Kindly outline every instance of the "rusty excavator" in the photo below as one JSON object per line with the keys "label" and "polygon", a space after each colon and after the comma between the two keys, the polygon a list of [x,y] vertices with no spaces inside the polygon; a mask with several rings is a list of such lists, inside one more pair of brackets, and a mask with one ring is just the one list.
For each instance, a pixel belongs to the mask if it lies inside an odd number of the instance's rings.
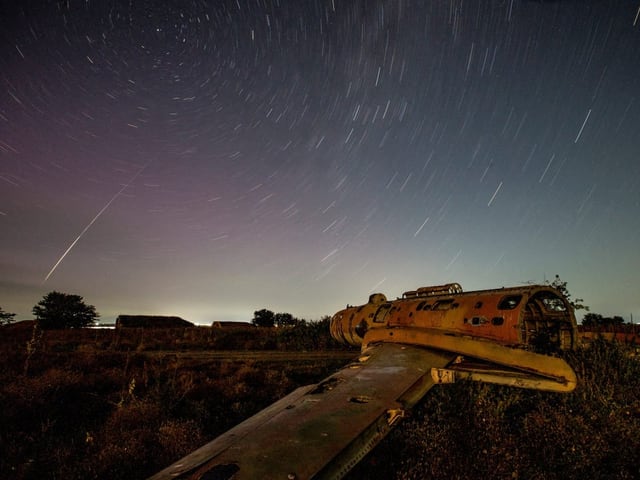
{"label": "rusty excavator", "polygon": [[553,392],[570,392],[576,387],[577,379],[574,371],[562,358],[561,353],[576,347],[578,340],[576,320],[570,303],[559,291],[547,285],[533,285],[466,292],[456,283],[426,287],[406,292],[394,301],[379,293],[372,294],[365,305],[347,307],[332,316],[330,327],[332,336],[342,342],[362,348],[358,359],[317,384],[301,387],[197,450],[153,476],[148,480],[189,479],[193,480],[232,479],[338,479],[344,477],[407,413],[434,385],[466,379]]}

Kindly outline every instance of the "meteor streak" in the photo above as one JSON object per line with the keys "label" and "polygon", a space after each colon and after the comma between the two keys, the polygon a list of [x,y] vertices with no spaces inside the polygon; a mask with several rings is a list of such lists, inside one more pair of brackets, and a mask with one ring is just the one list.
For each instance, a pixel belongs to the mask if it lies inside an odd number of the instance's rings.
{"label": "meteor streak", "polygon": [[124,190],[131,185],[142,172],[146,169],[150,162],[148,162],[118,191],[96,215],[87,225],[70,245],[51,269],[44,279],[42,283],[45,283],[68,254],[81,238],[88,230],[107,209]]}

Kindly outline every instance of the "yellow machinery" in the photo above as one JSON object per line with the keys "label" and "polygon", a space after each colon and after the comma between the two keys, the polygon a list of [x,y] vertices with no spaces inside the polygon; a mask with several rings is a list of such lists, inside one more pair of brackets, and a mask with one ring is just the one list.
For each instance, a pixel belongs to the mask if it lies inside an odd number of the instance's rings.
{"label": "yellow machinery", "polygon": [[[331,335],[338,340],[365,349],[370,345],[382,342],[419,346],[461,354],[449,372],[441,369],[436,373],[441,381],[451,381],[462,376],[502,384],[553,391],[571,391],[575,386],[576,379],[572,370],[562,359],[540,353],[551,354],[574,348],[579,338],[573,311],[567,300],[556,290],[548,286],[537,285],[468,292],[464,293],[459,285],[454,283],[440,286],[426,287],[404,293],[400,299],[389,302],[383,294],[372,294],[366,304],[355,307],[348,307],[334,315],[331,322]],[[493,365],[483,365],[483,361]]]}
{"label": "yellow machinery", "polygon": [[300,388],[154,476],[150,480],[177,479],[340,479],[376,445],[435,384],[453,382],[461,378],[555,392],[569,392],[576,387],[576,374],[561,357],[562,352],[574,348],[578,339],[575,318],[570,304],[558,291],[548,286],[537,285],[468,292],[454,283],[406,292],[400,298],[390,301],[381,293],[371,295],[368,302],[359,306],[348,306],[334,315],[331,321],[331,333],[337,340],[362,347],[358,359],[318,384]]}

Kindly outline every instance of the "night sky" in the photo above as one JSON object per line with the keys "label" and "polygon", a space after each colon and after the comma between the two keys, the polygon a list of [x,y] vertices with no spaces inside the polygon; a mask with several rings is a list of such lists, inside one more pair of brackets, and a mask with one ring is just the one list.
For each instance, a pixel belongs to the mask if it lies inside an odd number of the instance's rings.
{"label": "night sky", "polygon": [[196,323],[251,319],[255,310],[266,308],[312,320],[365,300],[376,290],[394,298],[420,286],[459,281],[466,291],[548,281],[558,274],[595,313],[640,319],[640,0],[595,1],[455,0],[365,0],[3,1],[0,14],[0,307],[20,319],[32,318],[31,309],[50,290],[82,295],[108,323],[119,314],[174,314]]}

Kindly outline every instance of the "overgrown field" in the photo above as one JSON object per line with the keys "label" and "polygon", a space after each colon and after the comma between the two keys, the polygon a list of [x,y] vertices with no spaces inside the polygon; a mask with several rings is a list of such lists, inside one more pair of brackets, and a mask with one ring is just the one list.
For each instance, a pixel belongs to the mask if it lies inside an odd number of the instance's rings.
{"label": "overgrown field", "polygon": [[[135,479],[149,476],[299,386],[319,381],[343,365],[354,351],[342,349],[328,338],[325,325],[314,325],[288,330],[248,329],[104,330],[49,331],[33,336],[33,328],[0,328],[0,479]],[[573,353],[569,359],[581,378],[578,389],[570,395],[549,394],[477,384],[465,383],[435,387],[411,416],[350,474],[349,478],[428,479],[515,479],[640,478],[640,363],[618,345],[595,341],[591,348]],[[249,359],[226,359],[219,350],[292,351],[291,360],[265,354]],[[219,355],[206,355],[214,349]],[[305,357],[304,351],[317,353]]]}
{"label": "overgrown field", "polygon": [[571,394],[554,394],[469,382],[435,387],[414,411],[412,417],[387,437],[366,460],[356,467],[349,478],[430,479],[534,479],[547,480],[640,479],[640,360],[630,357],[630,348],[597,339],[590,347],[573,352],[567,359],[579,376],[579,385]]}

